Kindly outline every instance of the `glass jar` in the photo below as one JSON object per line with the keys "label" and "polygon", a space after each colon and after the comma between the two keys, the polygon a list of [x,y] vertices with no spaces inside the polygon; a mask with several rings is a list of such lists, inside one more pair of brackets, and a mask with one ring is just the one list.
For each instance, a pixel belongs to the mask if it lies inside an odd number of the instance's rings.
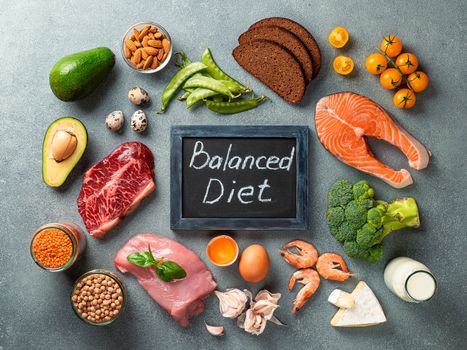
{"label": "glass jar", "polygon": [[432,298],[436,291],[437,287],[436,279],[426,265],[407,257],[399,257],[390,261],[387,265],[384,272],[384,279],[387,286],[391,291],[403,300],[408,302],[419,303],[426,301]]}
{"label": "glass jar", "polygon": [[[96,269],[85,273],[78,278],[74,285],[70,298],[73,310],[78,317],[83,321],[88,324],[96,326],[103,326],[108,325],[115,321],[123,312],[126,304],[127,294],[126,288],[121,278],[116,273],[103,269]],[[110,312],[114,313],[114,310],[118,310],[118,313],[112,315],[109,320],[96,321],[92,320],[92,315],[85,312],[97,313],[101,308],[104,309],[103,304],[108,300],[110,300],[106,309]],[[97,282],[99,286],[96,286],[92,280],[103,279],[109,277],[119,287],[116,289],[102,283],[104,282]],[[118,298],[114,299],[104,297],[102,303],[99,303],[96,297],[101,293],[116,294]],[[81,300],[78,298],[83,290],[86,291],[90,291],[90,295],[85,293],[88,300]],[[78,304],[83,301],[87,306],[83,313],[78,309]],[[104,286],[105,290],[93,293],[92,289],[101,288]],[[93,310],[89,311],[87,307],[90,305],[95,306]],[[118,299],[118,305],[111,307],[112,304],[116,303]],[[108,288],[114,289],[108,293]],[[104,311],[99,311],[102,316]]]}
{"label": "glass jar", "polygon": [[[78,225],[68,222],[64,222],[62,223],[51,223],[44,225],[37,229],[32,238],[30,244],[30,252],[33,259],[38,266],[47,271],[54,272],[58,272],[66,270],[70,268],[85,250],[86,244],[86,236]],[[47,266],[45,262],[40,260],[36,255],[34,251],[34,244],[36,239],[40,235],[44,234],[45,231],[50,229],[53,230],[58,230],[66,234],[66,236],[71,240],[71,253],[69,258],[63,265],[56,267]]]}

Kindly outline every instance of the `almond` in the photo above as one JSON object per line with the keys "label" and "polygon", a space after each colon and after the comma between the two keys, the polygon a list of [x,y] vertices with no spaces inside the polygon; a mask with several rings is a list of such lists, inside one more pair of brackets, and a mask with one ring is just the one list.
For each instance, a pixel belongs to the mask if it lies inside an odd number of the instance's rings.
{"label": "almond", "polygon": [[146,47],[144,49],[147,53],[148,54],[153,56],[157,55],[159,50],[157,50],[157,49],[150,46]]}
{"label": "almond", "polygon": [[133,41],[129,39],[126,39],[125,42],[125,46],[129,48],[132,52],[136,51],[137,48]]}
{"label": "almond", "polygon": [[159,65],[159,61],[155,58],[154,58],[152,63],[151,65],[151,69],[156,69]]}
{"label": "almond", "polygon": [[142,47],[142,46],[141,42],[140,42],[136,40],[134,41],[133,41],[136,47]]}
{"label": "almond", "polygon": [[163,46],[162,47],[162,42],[159,40],[149,40],[148,42],[149,46],[151,46],[157,48],[162,48]]}
{"label": "almond", "polygon": [[140,34],[140,30],[139,32],[138,29],[134,28],[133,31],[133,38],[138,38]]}
{"label": "almond", "polygon": [[161,39],[163,37],[162,33],[158,32],[159,33],[155,33],[154,36],[156,39]]}
{"label": "almond", "polygon": [[148,40],[150,40],[149,36],[145,36],[142,41],[142,45],[145,47],[149,46],[148,45]]}
{"label": "almond", "polygon": [[135,38],[135,37],[133,33],[130,37],[130,40],[134,40]]}
{"label": "almond", "polygon": [[125,58],[130,59],[132,54],[130,49],[126,46],[128,45],[124,45],[124,54]]}
{"label": "almond", "polygon": [[139,34],[138,38],[140,41],[146,36],[149,31],[149,26],[145,26],[140,33],[140,36]]}
{"label": "almond", "polygon": [[152,33],[157,33],[157,28],[155,26],[151,26],[150,31]]}
{"label": "almond", "polygon": [[143,60],[141,63],[140,61],[139,65],[138,63],[136,67],[138,68],[136,69],[140,69],[143,68],[144,64]]}
{"label": "almond", "polygon": [[162,60],[164,56],[164,52],[163,50],[159,50],[157,57],[158,61],[161,62],[162,62]]}
{"label": "almond", "polygon": [[144,70],[149,69],[153,62],[153,56],[148,56],[148,57],[145,61],[143,67]]}
{"label": "almond", "polygon": [[135,64],[139,64],[141,62],[142,52],[141,54],[142,49],[140,48],[136,50],[133,57],[134,59]]}
{"label": "almond", "polygon": [[135,61],[135,56],[132,56],[130,60],[135,67],[137,64]]}
{"label": "almond", "polygon": [[147,54],[146,50],[143,49],[145,48],[141,48],[141,51],[142,59],[145,60],[149,57],[151,57]]}
{"label": "almond", "polygon": [[162,45],[164,50],[166,53],[169,52],[170,48],[170,44],[168,40],[165,37],[162,41]]}
{"label": "almond", "polygon": [[155,39],[155,35],[151,32],[148,34],[148,38],[154,40]]}

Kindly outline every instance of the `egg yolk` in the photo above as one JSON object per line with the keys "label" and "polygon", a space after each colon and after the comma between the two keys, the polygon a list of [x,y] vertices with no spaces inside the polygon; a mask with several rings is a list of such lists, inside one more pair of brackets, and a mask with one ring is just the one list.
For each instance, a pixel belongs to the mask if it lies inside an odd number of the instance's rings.
{"label": "egg yolk", "polygon": [[208,247],[208,255],[212,262],[216,263],[221,265],[230,263],[235,257],[237,253],[237,248],[235,243],[232,239],[225,237],[220,237],[212,242]]}

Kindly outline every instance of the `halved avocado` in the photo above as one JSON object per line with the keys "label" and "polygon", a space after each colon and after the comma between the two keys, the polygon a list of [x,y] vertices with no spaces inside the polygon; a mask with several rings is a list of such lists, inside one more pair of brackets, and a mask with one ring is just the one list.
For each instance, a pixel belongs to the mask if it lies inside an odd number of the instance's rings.
{"label": "halved avocado", "polygon": [[[65,181],[72,170],[81,158],[87,146],[87,129],[81,121],[72,117],[64,117],[54,121],[48,128],[44,137],[43,145],[42,166],[42,174],[43,180],[48,186],[55,187],[61,186]],[[73,152],[67,158],[57,162],[53,155],[53,144],[54,136],[60,131],[64,131],[76,138],[76,146]]]}

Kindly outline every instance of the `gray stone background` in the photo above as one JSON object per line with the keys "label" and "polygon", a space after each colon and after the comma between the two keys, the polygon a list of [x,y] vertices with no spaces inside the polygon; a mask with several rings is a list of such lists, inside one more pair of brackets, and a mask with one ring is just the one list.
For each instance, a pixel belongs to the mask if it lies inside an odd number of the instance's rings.
{"label": "gray stone background", "polygon": [[[252,348],[327,349],[457,349],[465,347],[466,291],[466,131],[466,4],[464,0],[440,1],[256,1],[60,1],[2,1],[0,8],[1,52],[0,59],[0,160],[1,223],[0,228],[0,349],[248,349]],[[205,247],[213,232],[171,232],[169,228],[169,126],[184,124],[255,125],[309,125],[311,134],[311,230],[307,232],[233,232],[241,248],[255,242],[266,245],[271,257],[271,271],[265,282],[252,286],[242,281],[235,267],[224,269],[209,266],[222,290],[228,287],[250,288],[254,293],[264,286],[283,295],[276,315],[289,325],[281,328],[271,324],[261,337],[252,336],[237,328],[233,321],[221,318],[215,297],[208,298],[206,311],[186,329],[181,328],[150,298],[131,276],[124,276],[129,296],[126,312],[110,327],[97,328],[86,325],[74,315],[69,302],[69,296],[73,282],[81,273],[94,268],[114,269],[113,260],[116,249],[137,232],[156,232],[178,240],[198,253],[206,262]],[[358,276],[342,284],[325,280],[303,309],[295,317],[289,312],[295,295],[285,289],[292,270],[276,253],[276,249],[289,240],[299,238],[313,242],[321,252],[342,252],[341,247],[328,232],[325,222],[326,193],[331,183],[339,178],[370,180],[380,198],[390,199],[400,196],[414,196],[419,203],[423,228],[396,233],[385,240],[386,258],[374,266],[347,258],[350,269]],[[29,257],[29,242],[34,230],[43,223],[70,220],[84,226],[75,206],[83,171],[126,140],[138,140],[146,143],[155,154],[157,190],[140,208],[102,241],[88,237],[88,247],[84,257],[70,272],[53,274],[40,270]],[[348,90],[367,95],[378,103],[433,152],[431,163],[425,171],[411,171],[416,184],[398,191],[378,180],[346,166],[327,153],[317,140],[313,124],[315,102],[325,94]],[[120,56],[121,37],[129,26],[141,20],[152,20],[161,24],[171,33],[176,50],[185,50],[192,59],[199,58],[205,47],[210,47],[218,63],[230,74],[270,97],[271,101],[252,111],[228,117],[220,117],[201,107],[186,111],[184,104],[175,101],[164,116],[155,116],[162,90],[176,70],[173,65],[157,75],[143,75],[130,70]],[[323,66],[318,78],[311,83],[301,105],[289,106],[239,67],[230,55],[239,35],[257,20],[269,16],[286,16],[298,21],[313,33],[322,50]],[[379,86],[378,79],[365,71],[364,61],[387,33],[398,34],[408,50],[416,54],[432,81],[429,89],[419,96],[416,107],[409,111],[397,110],[391,103],[392,94]],[[116,53],[117,63],[108,80],[90,97],[75,103],[64,103],[55,98],[48,86],[48,73],[55,61],[64,55],[99,46],[108,46]],[[65,186],[58,190],[49,188],[41,181],[41,144],[48,123],[67,114],[81,119],[88,128],[89,142],[86,154]],[[362,329],[335,329],[328,324],[336,309],[325,300],[336,286],[350,292],[360,278],[368,282],[381,302],[388,319],[385,325]],[[389,259],[400,255],[410,256],[427,264],[438,278],[439,290],[435,298],[426,304],[409,304],[397,298],[383,284],[383,269]],[[104,115],[116,109],[122,109],[128,118],[136,108],[126,98],[127,91],[136,84],[148,90],[154,102],[145,109],[151,121],[146,135],[136,135],[127,127],[122,135],[113,134],[104,127]],[[388,144],[370,141],[376,155],[395,168],[408,167],[405,157]],[[352,39],[346,50],[336,50],[327,44],[327,35],[334,26],[346,26]],[[353,75],[345,78],[334,73],[331,66],[333,57],[339,54],[350,55],[357,65]],[[226,326],[226,335],[221,338],[211,337],[204,328],[204,321]]]}

